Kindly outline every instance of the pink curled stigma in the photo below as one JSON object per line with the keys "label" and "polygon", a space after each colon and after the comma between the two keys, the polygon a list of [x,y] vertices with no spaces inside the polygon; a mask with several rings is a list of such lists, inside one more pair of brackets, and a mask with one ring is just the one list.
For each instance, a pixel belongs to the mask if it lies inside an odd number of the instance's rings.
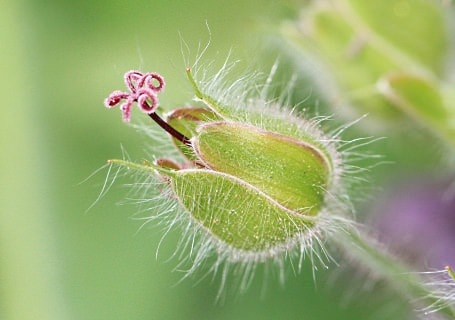
{"label": "pink curled stigma", "polygon": [[120,107],[123,119],[125,122],[129,122],[131,118],[131,111],[132,105],[135,101],[141,111],[149,115],[154,113],[159,104],[157,94],[163,90],[165,86],[165,82],[163,77],[156,73],[144,73],[133,70],[125,73],[124,80],[129,92],[114,91],[105,99],[104,103],[107,108],[111,108],[117,105],[122,101],[124,101]]}

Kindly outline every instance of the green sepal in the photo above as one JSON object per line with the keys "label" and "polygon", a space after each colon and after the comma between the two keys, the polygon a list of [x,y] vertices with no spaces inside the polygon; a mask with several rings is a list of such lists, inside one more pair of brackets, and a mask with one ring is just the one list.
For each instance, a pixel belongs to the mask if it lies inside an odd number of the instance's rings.
{"label": "green sepal", "polygon": [[129,161],[120,159],[112,159],[108,160],[108,164],[113,164],[125,167],[125,168],[134,170],[146,173],[155,174],[159,174],[172,177],[174,174],[174,169],[170,166],[164,166],[150,162],[146,160],[143,161],[143,164],[139,164],[134,162]]}
{"label": "green sepal", "polygon": [[285,245],[294,238],[297,234],[301,234],[313,226],[314,222],[310,218],[297,215],[278,204],[259,190],[237,178],[227,174],[208,170],[193,169],[177,171],[171,181],[172,187],[179,201],[189,214],[209,232],[221,241],[237,249],[245,251],[262,252],[280,245]]}
{"label": "green sepal", "polygon": [[201,101],[221,119],[225,119],[232,118],[233,114],[232,113],[233,111],[232,107],[224,105],[219,101],[213,97],[206,93],[202,91],[192,74],[191,69],[187,68],[186,70],[187,76],[193,88],[197,100]]}
{"label": "green sepal", "polygon": [[307,143],[284,135],[262,130],[256,127],[232,122],[215,122],[205,124],[199,127],[193,144],[199,159],[210,169],[232,175],[254,186],[288,209],[302,215],[313,216],[318,214],[323,203],[326,191],[329,187],[332,168],[324,153]]}

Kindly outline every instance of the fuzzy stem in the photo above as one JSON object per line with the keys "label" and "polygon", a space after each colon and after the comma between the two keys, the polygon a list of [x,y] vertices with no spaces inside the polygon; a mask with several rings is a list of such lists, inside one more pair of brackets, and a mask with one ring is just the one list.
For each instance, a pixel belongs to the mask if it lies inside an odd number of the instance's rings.
{"label": "fuzzy stem", "polygon": [[357,230],[349,230],[340,237],[340,243],[349,254],[353,255],[364,265],[365,265],[378,275],[386,279],[399,291],[414,299],[419,300],[428,304],[437,306],[437,312],[444,315],[449,319],[455,319],[455,312],[454,308],[440,301],[433,295],[431,290],[425,286],[425,285],[416,273],[409,272],[409,269],[399,262],[386,252],[376,245],[374,240]]}

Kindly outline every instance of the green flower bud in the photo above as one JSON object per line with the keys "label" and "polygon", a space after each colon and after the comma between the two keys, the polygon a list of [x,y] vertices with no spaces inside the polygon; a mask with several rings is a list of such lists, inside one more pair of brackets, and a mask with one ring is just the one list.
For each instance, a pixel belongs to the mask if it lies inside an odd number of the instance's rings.
{"label": "green flower bud", "polygon": [[[173,111],[163,121],[154,113],[151,117],[170,134],[175,145],[182,155],[181,159],[159,159],[153,163],[141,165],[121,160],[111,160],[111,162],[157,175],[171,195],[170,199],[175,202],[191,224],[203,235],[205,248],[217,251],[222,259],[233,261],[261,261],[288,253],[294,246],[300,246],[300,253],[315,249],[310,244],[320,242],[324,233],[336,229],[337,215],[329,213],[330,209],[338,205],[336,194],[340,172],[339,155],[335,150],[334,139],[326,138],[317,128],[317,122],[308,122],[269,106],[260,99],[246,106],[242,100],[232,107],[222,99],[218,99],[201,91],[188,68],[187,75],[195,90],[197,100],[203,103],[203,107],[180,108]],[[133,92],[148,92],[133,83],[131,87]],[[147,83],[138,78],[139,85]],[[127,94],[122,93],[122,97],[129,99]],[[143,110],[151,109],[144,105]]]}

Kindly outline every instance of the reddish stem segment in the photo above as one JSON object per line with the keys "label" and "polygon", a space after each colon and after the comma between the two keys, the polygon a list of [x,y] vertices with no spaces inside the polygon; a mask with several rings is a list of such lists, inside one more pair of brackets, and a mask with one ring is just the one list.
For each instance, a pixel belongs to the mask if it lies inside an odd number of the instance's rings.
{"label": "reddish stem segment", "polygon": [[176,139],[186,145],[190,147],[192,147],[190,139],[181,133],[171,126],[160,117],[154,112],[149,114],[148,114],[158,125]]}

